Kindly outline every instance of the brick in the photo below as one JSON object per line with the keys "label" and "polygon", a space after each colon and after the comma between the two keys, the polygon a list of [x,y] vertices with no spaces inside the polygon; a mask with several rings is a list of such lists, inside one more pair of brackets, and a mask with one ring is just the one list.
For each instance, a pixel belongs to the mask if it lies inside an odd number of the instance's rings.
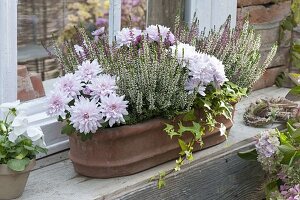
{"label": "brick", "polygon": [[35,95],[33,87],[27,70],[26,66],[20,65],[22,66],[18,66],[17,77],[18,88],[17,89],[17,98],[21,101],[25,101],[30,100],[35,98]]}
{"label": "brick", "polygon": [[[254,5],[260,5],[273,4],[274,2],[274,0],[238,0],[237,3],[237,5],[239,8],[242,7]],[[278,2],[288,1],[290,0],[278,0]]]}
{"label": "brick", "polygon": [[[277,52],[272,61],[269,67],[270,68],[272,67],[286,65],[288,56],[289,54],[289,47],[280,47],[277,51]],[[265,48],[267,49],[261,49],[261,61],[263,61],[265,60],[267,56],[270,51],[270,48]]]}
{"label": "brick", "polygon": [[42,81],[41,76],[37,73],[31,72],[30,75],[31,82],[35,93],[35,97],[37,98],[45,96],[45,92]]}
{"label": "brick", "polygon": [[274,85],[275,81],[277,76],[287,68],[284,66],[280,66],[278,67],[270,68],[266,70],[266,71],[263,75],[254,85],[252,90],[258,90],[264,88],[269,87],[273,85]]}
{"label": "brick", "polygon": [[273,22],[279,22],[285,18],[290,12],[290,4],[292,4],[288,1],[287,1],[276,4],[273,4],[269,6],[258,5],[256,6],[250,6],[242,8],[238,8],[237,14],[238,18],[245,17],[249,15],[249,20],[251,24],[257,24]]}

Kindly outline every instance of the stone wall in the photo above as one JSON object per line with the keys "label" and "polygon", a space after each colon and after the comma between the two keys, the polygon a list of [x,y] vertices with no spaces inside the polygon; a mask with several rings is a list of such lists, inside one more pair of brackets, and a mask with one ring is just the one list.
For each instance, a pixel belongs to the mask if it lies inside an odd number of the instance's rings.
{"label": "stone wall", "polygon": [[[249,20],[259,34],[261,34],[262,45],[261,50],[262,54],[262,58],[265,58],[271,47],[274,43],[278,41],[279,37],[279,26],[281,21],[290,13],[290,9],[291,1],[289,0],[238,0],[238,17],[242,17],[249,16]],[[289,33],[286,33],[283,40],[280,45],[278,49],[277,53],[273,61],[261,79],[254,85],[254,90],[264,88],[273,85],[278,74],[287,68],[286,64],[288,56],[289,48],[288,42],[291,36]]]}

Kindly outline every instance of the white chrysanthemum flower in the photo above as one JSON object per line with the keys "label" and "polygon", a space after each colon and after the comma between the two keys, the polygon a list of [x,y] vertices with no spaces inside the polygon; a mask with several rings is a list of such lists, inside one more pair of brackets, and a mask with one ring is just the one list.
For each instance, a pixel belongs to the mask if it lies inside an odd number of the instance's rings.
{"label": "white chrysanthemum flower", "polygon": [[116,78],[115,77],[108,74],[102,74],[98,76],[97,77],[97,78],[92,79],[90,84],[87,86],[91,92],[90,93],[91,97],[92,96],[98,100],[102,97],[105,96],[115,93],[117,88],[116,82]]}
{"label": "white chrysanthemum flower", "polygon": [[78,70],[76,70],[75,75],[80,81],[84,81],[85,82],[89,81],[94,78],[100,73],[102,72],[102,69],[97,60],[96,59],[91,62],[89,61],[88,60],[83,62],[81,66],[80,64],[78,67]]}
{"label": "white chrysanthemum flower", "polygon": [[[198,54],[195,47],[185,43],[179,43],[175,46],[171,46],[170,48],[172,52],[172,55],[178,59],[179,61],[183,60],[187,63],[188,63],[194,59],[197,55]],[[175,55],[176,51],[176,47],[177,49],[177,55]]]}
{"label": "white chrysanthemum flower", "polygon": [[75,101],[74,106],[73,105],[70,109],[71,118],[70,116],[70,122],[76,130],[80,131],[80,133],[86,133],[84,134],[91,133],[89,132],[95,133],[100,126],[101,128],[102,117],[99,106],[98,105],[95,99],[90,100],[83,97],[80,97],[79,99]]}
{"label": "white chrysanthemum flower", "polygon": [[46,105],[48,106],[47,110],[47,114],[51,116],[60,116],[63,118],[64,118],[66,113],[64,112],[69,108],[68,104],[71,100],[68,96],[67,98],[67,94],[59,90],[54,90],[47,99],[48,104]]}
{"label": "white chrysanthemum flower", "polygon": [[175,41],[175,38],[173,34],[170,30],[170,28],[160,25],[151,25],[147,27],[145,31],[145,35],[148,35],[150,41],[160,42],[160,36],[162,40],[164,42],[170,42],[172,45]]}
{"label": "white chrysanthemum flower", "polygon": [[192,78],[201,80],[202,84],[206,85],[210,83],[215,83],[218,85],[222,85],[225,81],[229,80],[226,77],[225,73],[224,66],[221,61],[219,61],[216,57],[201,53],[198,53],[190,62],[188,66],[189,71],[190,70],[189,74]]}
{"label": "white chrysanthemum flower", "polygon": [[80,90],[82,90],[82,88],[80,83],[81,82],[77,80],[74,74],[69,73],[60,78],[58,80],[55,84],[55,86],[54,84],[55,90],[59,90],[62,91],[67,94],[68,97],[75,97],[80,94]]}
{"label": "white chrysanthemum flower", "polygon": [[100,108],[103,115],[105,117],[105,121],[108,121],[111,128],[115,123],[118,123],[125,122],[124,117],[124,115],[128,115],[128,113],[126,109],[128,105],[128,101],[124,101],[125,96],[117,96],[114,94],[112,94],[108,96],[101,97],[101,104]]}
{"label": "white chrysanthemum flower", "polygon": [[123,28],[122,30],[117,33],[116,38],[117,45],[120,47],[123,46],[128,46],[133,43],[135,43],[142,34],[142,31],[138,29],[135,28],[131,29],[127,28]]}

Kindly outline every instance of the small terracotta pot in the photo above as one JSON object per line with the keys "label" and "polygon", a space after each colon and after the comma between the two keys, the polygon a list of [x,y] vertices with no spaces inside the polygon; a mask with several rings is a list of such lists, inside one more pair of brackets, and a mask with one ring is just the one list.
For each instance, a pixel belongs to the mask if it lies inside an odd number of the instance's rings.
{"label": "small terracotta pot", "polygon": [[[177,138],[175,136],[172,140],[163,129],[165,128],[165,123],[177,124],[181,117],[179,117],[174,121],[162,119],[154,119],[132,125],[125,125],[120,127],[103,129],[94,134],[91,140],[83,141],[75,134],[74,134],[69,137],[70,143],[70,149],[69,156],[77,173],[90,177],[107,178],[130,175],[153,167],[173,159],[177,158],[180,151]],[[203,137],[204,146],[201,148],[197,143],[194,147],[194,151],[198,151],[207,148],[225,141],[225,136],[221,136],[218,127],[212,131],[207,131]],[[232,125],[232,121],[222,116],[216,118],[216,120],[225,125],[228,132]],[[185,141],[192,139],[192,135],[185,134]],[[196,114],[201,117],[201,111]],[[184,124],[188,125],[189,123]]]}
{"label": "small terracotta pot", "polygon": [[30,171],[34,168],[35,164],[35,159],[34,159],[30,161],[30,162],[23,172],[16,172],[8,168],[6,164],[1,164],[0,167],[0,198],[1,200],[12,199],[16,198],[22,195],[23,191],[24,193],[25,186],[27,182]]}

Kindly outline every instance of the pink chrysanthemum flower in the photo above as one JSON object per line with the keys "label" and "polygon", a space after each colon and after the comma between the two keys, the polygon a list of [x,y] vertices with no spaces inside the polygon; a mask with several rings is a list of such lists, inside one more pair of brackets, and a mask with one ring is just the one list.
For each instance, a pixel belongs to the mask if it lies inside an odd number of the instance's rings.
{"label": "pink chrysanthemum flower", "polygon": [[125,96],[117,96],[114,94],[112,94],[108,96],[101,97],[101,104],[100,108],[102,113],[105,118],[106,123],[107,121],[109,122],[109,126],[111,127],[116,123],[126,122],[125,121],[123,117],[124,115],[128,115],[128,113],[126,109],[128,105],[128,101],[124,101]]}
{"label": "pink chrysanthemum flower", "polygon": [[116,83],[116,79],[115,77],[108,74],[102,74],[98,76],[96,76],[98,77],[91,80],[91,84],[88,85],[88,87],[91,91],[90,95],[94,97],[98,101],[101,97],[109,95],[115,93],[117,88]]}
{"label": "pink chrysanthemum flower", "polygon": [[117,45],[120,47],[123,46],[128,46],[133,43],[135,44],[138,41],[142,34],[142,31],[134,28],[132,29],[127,28],[123,28],[122,30],[117,33],[116,38]]}
{"label": "pink chrysanthemum flower", "polygon": [[197,55],[193,57],[188,66],[189,71],[190,69],[189,75],[193,78],[201,80],[203,85],[206,85],[210,83],[215,83],[218,85],[222,85],[225,81],[229,80],[226,77],[225,73],[224,66],[221,61],[216,58],[216,57],[212,56],[202,53],[198,53]]}
{"label": "pink chrysanthemum flower", "polygon": [[68,97],[75,97],[80,94],[80,90],[82,89],[80,82],[75,78],[74,74],[69,73],[60,78],[58,80],[55,84],[55,90],[59,90],[62,91],[67,94]]}
{"label": "pink chrysanthemum flower", "polygon": [[66,116],[65,111],[69,108],[68,103],[69,103],[71,99],[67,97],[67,94],[59,90],[55,91],[53,91],[50,95],[47,100],[48,102],[47,114],[51,116],[60,116],[63,118]]}
{"label": "pink chrysanthemum flower", "polygon": [[74,106],[71,107],[70,112],[71,116],[70,118],[70,122],[76,130],[80,131],[80,133],[84,133],[86,134],[91,132],[94,133],[97,131],[98,127],[101,127],[102,117],[100,110],[95,99],[91,100],[87,99],[83,97],[80,97],[79,99],[75,101]]}
{"label": "pink chrysanthemum flower", "polygon": [[75,73],[76,77],[79,78],[80,81],[82,81],[86,82],[94,78],[100,73],[102,72],[102,69],[97,60],[96,59],[91,62],[89,61],[88,60],[83,62],[81,66],[80,64],[78,67],[78,69]]}
{"label": "pink chrysanthemum flower", "polygon": [[145,31],[145,35],[148,35],[150,41],[160,42],[160,37],[162,38],[162,42],[174,44],[175,40],[175,38],[173,34],[170,30],[171,29],[161,25],[151,25],[147,27]]}

